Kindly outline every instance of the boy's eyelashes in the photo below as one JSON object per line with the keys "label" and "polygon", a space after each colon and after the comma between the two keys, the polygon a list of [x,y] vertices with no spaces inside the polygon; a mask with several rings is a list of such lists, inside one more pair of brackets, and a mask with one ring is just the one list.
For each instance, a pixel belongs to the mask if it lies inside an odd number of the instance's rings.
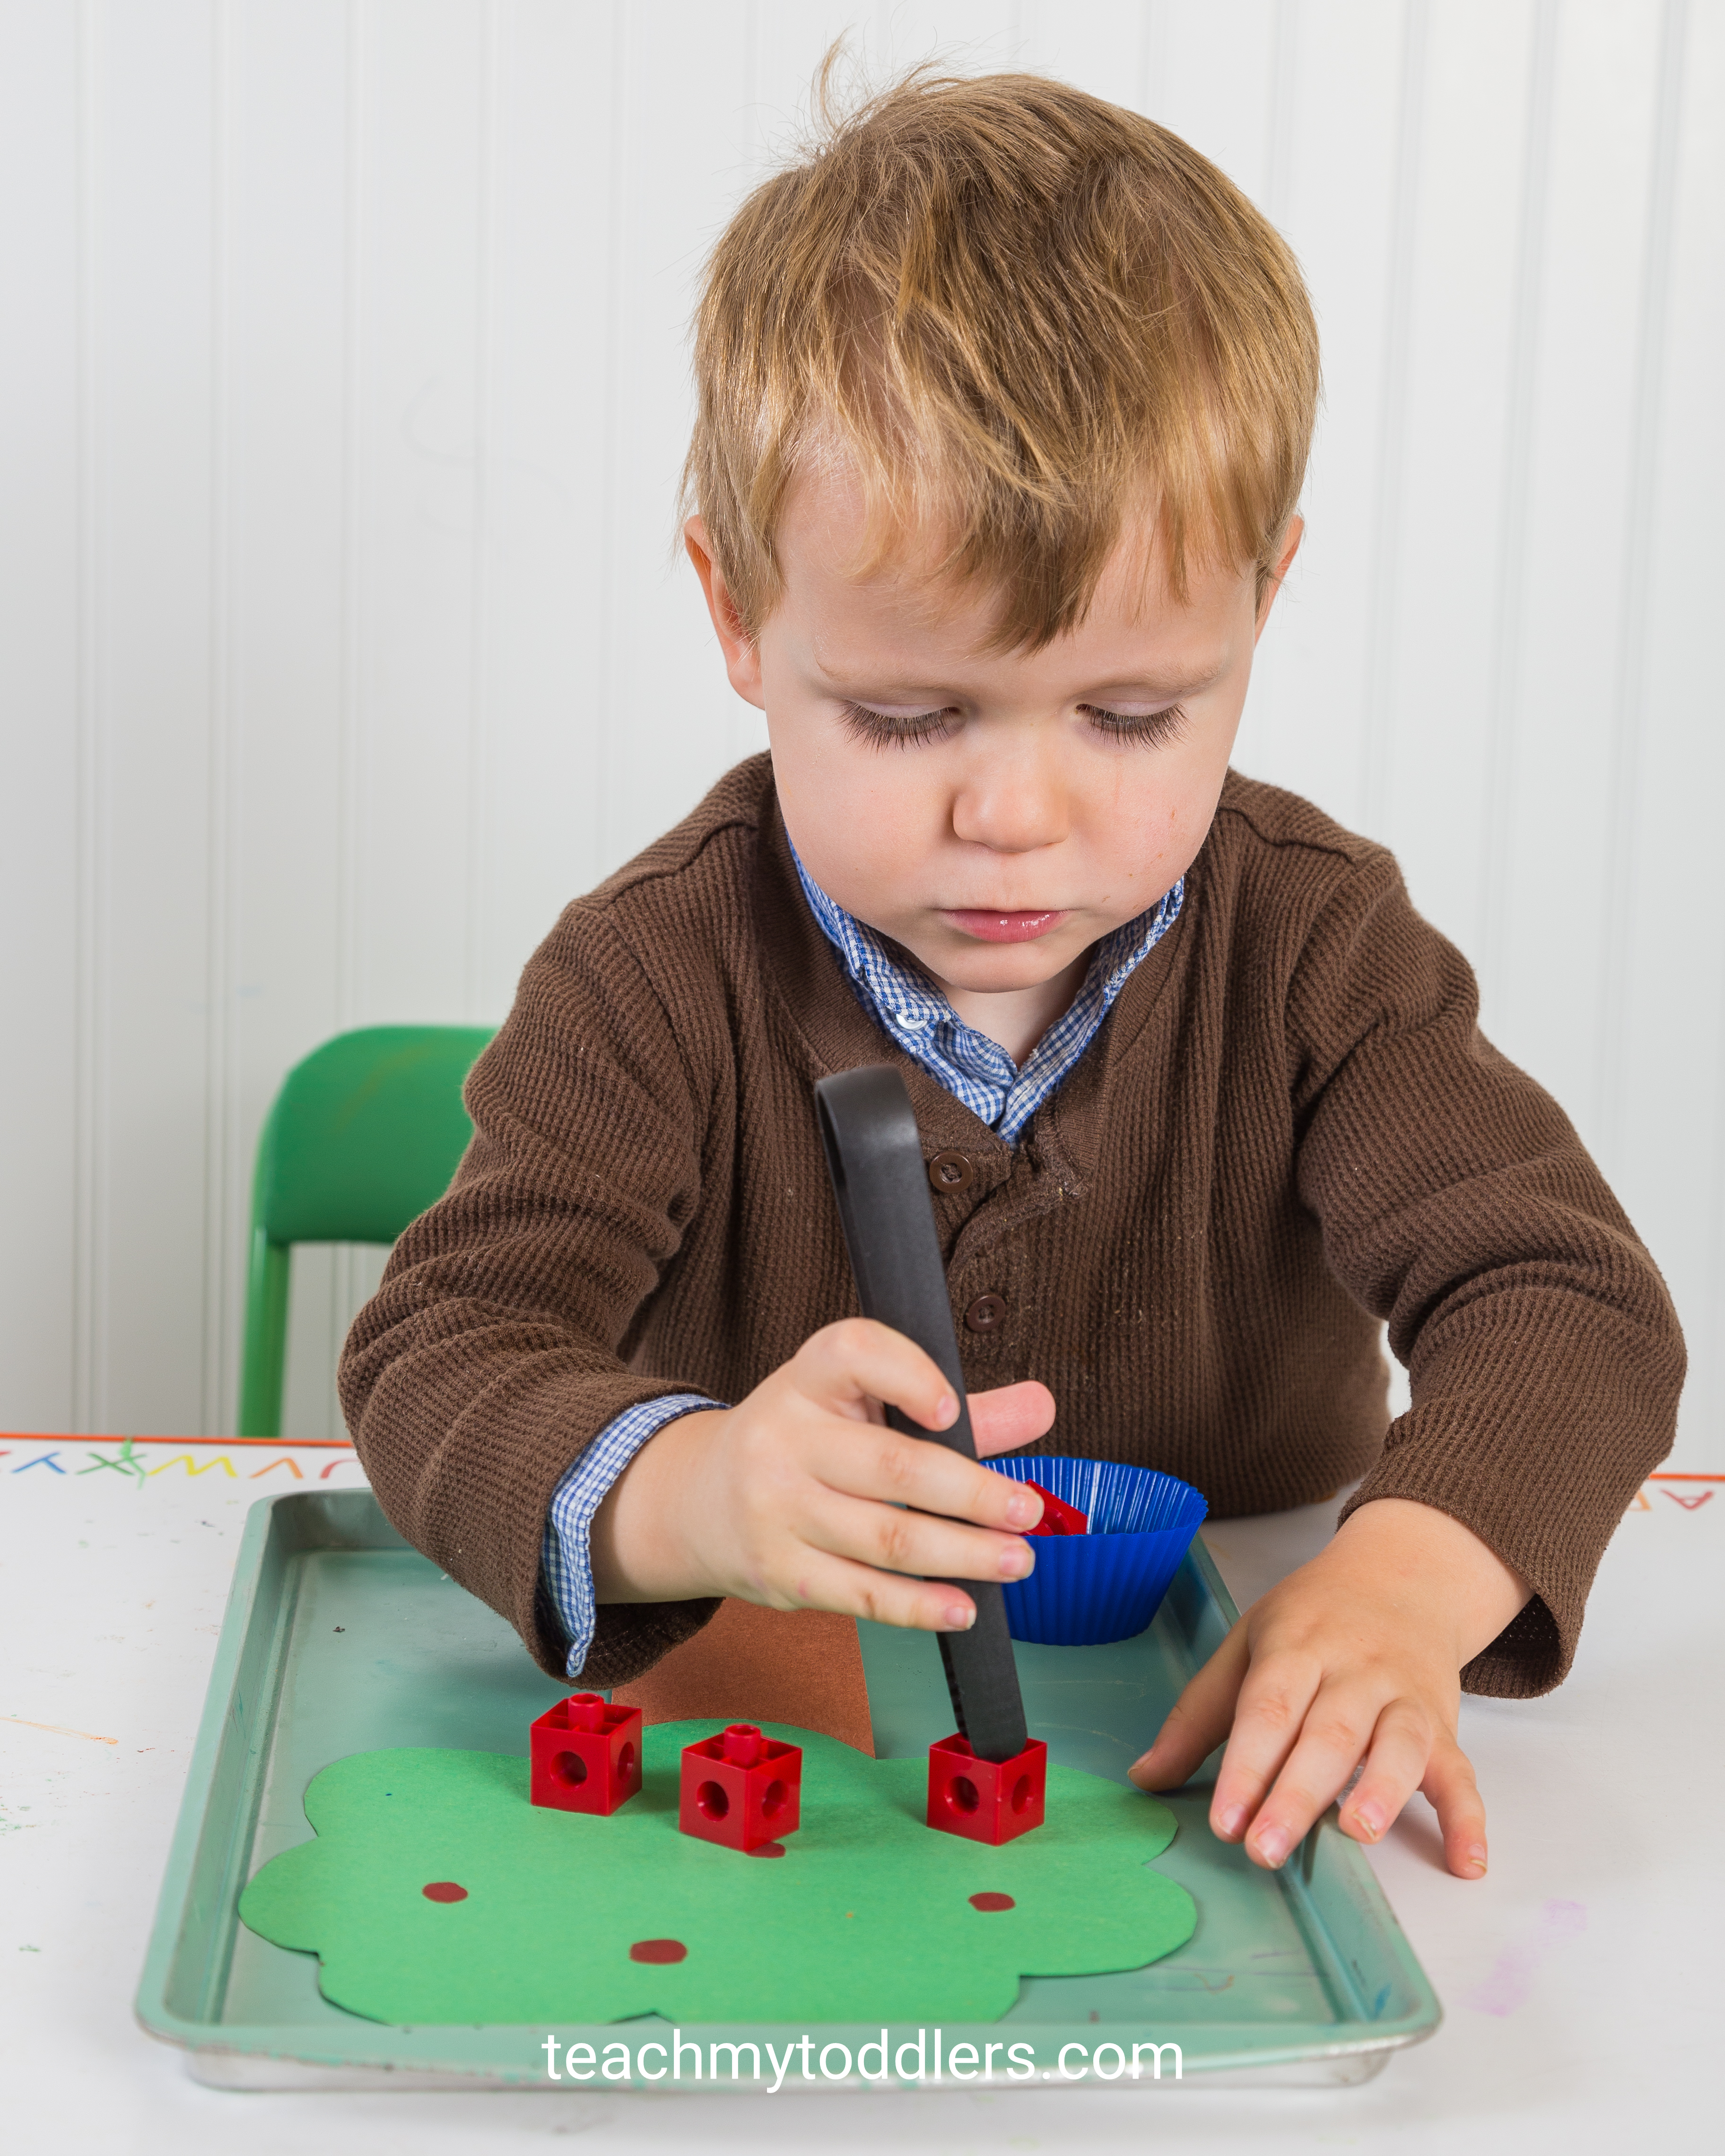
{"label": "boy's eyelashes", "polygon": [[867,745],[878,747],[907,746],[917,742],[945,737],[958,714],[950,707],[920,712],[901,714],[884,712],[848,699],[840,706],[842,720],[848,731]]}
{"label": "boy's eyelashes", "polygon": [[[883,711],[850,699],[840,704],[841,721],[853,735],[870,747],[901,747],[947,737],[961,714],[951,706],[919,712],[897,713]],[[1097,732],[1111,739],[1157,747],[1177,738],[1188,725],[1188,712],[1178,704],[1148,713],[1126,713],[1089,703],[1076,706]]]}
{"label": "boy's eyelashes", "polygon": [[1153,712],[1132,715],[1092,705],[1079,706],[1097,731],[1115,738],[1157,747],[1177,739],[1188,726],[1189,716],[1183,706],[1177,704]]}

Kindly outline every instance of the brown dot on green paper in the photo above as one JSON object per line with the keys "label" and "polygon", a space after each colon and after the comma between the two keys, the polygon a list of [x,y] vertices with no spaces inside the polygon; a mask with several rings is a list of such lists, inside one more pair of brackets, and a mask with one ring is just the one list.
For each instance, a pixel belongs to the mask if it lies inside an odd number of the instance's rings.
{"label": "brown dot on green paper", "polygon": [[435,1902],[453,1903],[468,1899],[467,1890],[455,1882],[444,1881],[429,1883],[422,1889],[424,1897]]}
{"label": "brown dot on green paper", "polygon": [[636,1941],[629,1948],[629,1959],[633,1962],[652,1964],[666,1964],[680,1963],[686,1958],[687,1948],[680,1941],[669,1938]]}
{"label": "brown dot on green paper", "polygon": [[974,1894],[968,1897],[972,1907],[982,1912],[992,1912],[1009,1910],[1015,1907],[1014,1897],[1000,1892],[984,1892]]}

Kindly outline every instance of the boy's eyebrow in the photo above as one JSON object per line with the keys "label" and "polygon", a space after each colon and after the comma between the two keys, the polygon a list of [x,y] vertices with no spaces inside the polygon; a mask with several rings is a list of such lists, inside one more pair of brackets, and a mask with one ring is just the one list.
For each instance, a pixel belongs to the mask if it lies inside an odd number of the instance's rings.
{"label": "boy's eyebrow", "polygon": [[[1225,659],[1176,671],[1134,674],[1088,685],[1081,694],[1081,701],[1147,696],[1152,699],[1200,694],[1214,684],[1226,669]],[[860,696],[865,692],[884,701],[923,702],[943,701],[951,690],[869,673],[845,665],[834,665],[814,646],[811,652],[817,670],[829,686],[839,692]]]}
{"label": "boy's eyebrow", "polygon": [[1214,685],[1225,670],[1226,662],[1219,660],[1214,663],[1164,675],[1142,674],[1126,676],[1096,686],[1090,692],[1092,696],[1102,698],[1112,696],[1128,696],[1137,691],[1148,691],[1153,697],[1197,695]]}

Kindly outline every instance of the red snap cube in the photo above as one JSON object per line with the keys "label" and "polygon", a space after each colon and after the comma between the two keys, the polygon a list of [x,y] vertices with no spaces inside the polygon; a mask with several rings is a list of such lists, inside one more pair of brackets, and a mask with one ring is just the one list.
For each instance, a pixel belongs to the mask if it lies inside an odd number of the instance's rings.
{"label": "red snap cube", "polygon": [[753,1725],[737,1724],[711,1738],[686,1746],[681,1754],[680,1830],[745,1852],[778,1840],[798,1829],[802,1751],[800,1747],[768,1738]]}
{"label": "red snap cube", "polygon": [[968,1740],[956,1733],[930,1746],[927,1823],[931,1827],[997,1846],[1042,1825],[1045,1817],[1047,1748],[1042,1740],[1029,1739],[1022,1753],[1002,1763],[977,1758]]}
{"label": "red snap cube", "polygon": [[1037,1492],[1044,1501],[1044,1511],[1036,1526],[1023,1531],[1027,1537],[1085,1535],[1089,1532],[1089,1517],[1035,1481],[1027,1479],[1024,1486]]}
{"label": "red snap cube", "polygon": [[533,1804],[608,1816],[641,1789],[642,1710],[606,1702],[596,1694],[586,1692],[558,1702],[531,1724],[530,1794]]}

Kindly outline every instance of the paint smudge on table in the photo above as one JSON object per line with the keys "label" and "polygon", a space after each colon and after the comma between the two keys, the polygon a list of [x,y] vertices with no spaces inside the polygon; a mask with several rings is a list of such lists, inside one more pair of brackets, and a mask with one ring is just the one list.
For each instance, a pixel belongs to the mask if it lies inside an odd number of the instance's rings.
{"label": "paint smudge on table", "polygon": [[1543,1904],[1538,1924],[1529,1936],[1503,1951],[1485,1979],[1465,1994],[1464,2002],[1476,2010],[1501,2018],[1517,2010],[1532,1994],[1535,1978],[1541,1964],[1551,1955],[1585,1933],[1587,1919],[1584,1904],[1568,1900],[1549,1900]]}

